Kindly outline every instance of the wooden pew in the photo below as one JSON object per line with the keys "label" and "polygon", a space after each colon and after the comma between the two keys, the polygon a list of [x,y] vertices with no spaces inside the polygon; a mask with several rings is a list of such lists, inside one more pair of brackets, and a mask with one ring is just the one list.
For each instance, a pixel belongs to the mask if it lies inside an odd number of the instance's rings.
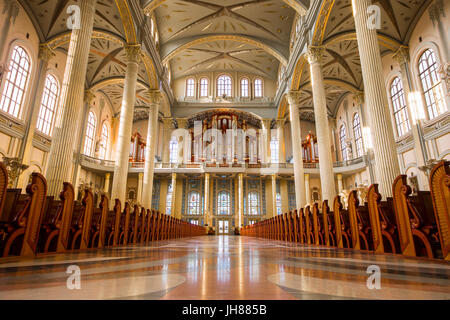
{"label": "wooden pew", "polygon": [[8,183],[8,175],[6,166],[1,162],[0,163],[0,216],[1,218],[6,198],[7,189]]}
{"label": "wooden pew", "polygon": [[130,207],[128,202],[125,202],[124,210],[123,211],[121,215],[121,218],[119,226],[119,245],[126,245],[128,244],[129,234],[130,214]]}
{"label": "wooden pew", "polygon": [[321,245],[323,243],[320,238],[321,234],[320,235],[321,228],[319,220],[319,212],[318,203],[314,203],[311,218],[312,229],[313,239],[312,237],[313,244],[317,245]]}
{"label": "wooden pew", "polygon": [[19,255],[23,256],[30,255],[34,255],[37,253],[41,223],[43,218],[47,189],[46,179],[40,173],[32,173],[31,178],[31,183],[27,186],[26,195],[22,195],[15,189],[11,190],[8,195],[8,189],[6,195],[4,205],[0,220],[0,248],[4,257],[11,255]]}
{"label": "wooden pew", "polygon": [[450,161],[440,161],[433,169],[430,174],[430,186],[431,194],[435,217],[439,233],[439,240],[444,260],[450,260],[450,186]]}
{"label": "wooden pew", "polygon": [[312,219],[311,214],[310,207],[308,204],[305,208],[304,214],[305,218],[305,222],[306,230],[305,228],[306,240],[306,244],[313,244],[314,242],[314,236],[313,232],[314,232],[312,223]]}
{"label": "wooden pew", "polygon": [[299,232],[298,236],[301,244],[307,244],[306,229],[305,217],[303,208],[301,208],[298,215],[298,223],[299,227],[298,228]]}
{"label": "wooden pew", "polygon": [[91,229],[91,238],[89,246],[91,248],[101,248],[105,247],[105,238],[107,225],[108,207],[108,199],[106,195],[101,195],[101,199],[98,208],[94,208]]}
{"label": "wooden pew", "polygon": [[[109,242],[109,245],[116,246],[120,245],[119,244],[120,234],[120,226],[122,213],[120,200],[116,199],[115,200],[115,204],[113,213],[114,219],[114,223],[112,226],[111,231],[108,237],[113,239],[112,243]],[[112,223],[112,221],[109,222]]]}
{"label": "wooden pew", "polygon": [[331,224],[330,223],[330,213],[328,205],[328,200],[324,200],[322,204],[322,214],[323,234],[323,244],[326,246],[331,246],[333,245]]}

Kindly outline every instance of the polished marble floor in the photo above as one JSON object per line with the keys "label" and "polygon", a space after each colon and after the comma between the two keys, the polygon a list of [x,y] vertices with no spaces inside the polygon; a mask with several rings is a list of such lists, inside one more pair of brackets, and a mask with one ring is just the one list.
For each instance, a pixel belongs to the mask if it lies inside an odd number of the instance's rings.
{"label": "polished marble floor", "polygon": [[[450,263],[443,261],[407,258],[391,255],[381,255],[328,248],[303,246],[284,242],[233,236],[205,236],[193,238],[153,243],[148,246],[134,246],[84,251],[75,253],[43,255],[36,258],[10,258],[0,259],[0,299],[201,299],[211,300],[252,299],[258,300],[329,299],[450,299]],[[377,276],[367,272],[368,266],[379,266],[379,289],[373,287]],[[67,273],[69,266],[80,271]],[[70,289],[78,284],[80,289]]]}

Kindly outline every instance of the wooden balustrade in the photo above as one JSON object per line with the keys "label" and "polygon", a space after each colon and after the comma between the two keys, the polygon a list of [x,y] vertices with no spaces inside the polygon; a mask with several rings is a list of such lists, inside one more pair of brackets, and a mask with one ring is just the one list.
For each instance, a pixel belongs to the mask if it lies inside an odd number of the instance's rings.
{"label": "wooden balustrade", "polygon": [[148,244],[153,241],[175,239],[186,237],[205,235],[207,229],[155,211],[135,205],[132,211],[126,202],[122,208],[120,201],[116,198],[113,210],[109,210],[109,202],[106,195],[102,195],[98,208],[94,208],[93,195],[89,189],[85,189],[82,201],[75,201],[74,188],[70,183],[64,183],[59,199],[52,197],[47,197],[47,186],[45,178],[40,173],[33,173],[25,194],[22,194],[20,189],[7,189],[8,177],[6,167],[0,161],[0,255],[4,257],[17,255],[24,256],[53,252],[58,253],[81,249],[94,249],[114,246]]}
{"label": "wooden balustrade", "polygon": [[343,207],[340,196],[335,197],[331,211],[327,201],[323,202],[321,210],[316,202],[312,207],[308,206],[242,228],[241,234],[247,236],[254,236],[303,244],[367,251],[378,253],[390,253],[450,260],[450,161],[440,161],[430,173],[430,191],[420,191],[415,195],[411,195],[411,188],[406,184],[407,177],[403,175],[397,177],[393,183],[393,197],[383,201],[376,184],[370,186],[365,203],[361,205],[356,191],[351,191],[347,199],[348,208]]}

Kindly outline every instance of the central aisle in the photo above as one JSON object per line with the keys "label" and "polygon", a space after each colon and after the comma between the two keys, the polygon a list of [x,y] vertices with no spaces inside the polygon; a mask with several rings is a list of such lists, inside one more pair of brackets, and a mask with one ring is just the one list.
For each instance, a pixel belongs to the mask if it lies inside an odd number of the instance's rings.
{"label": "central aisle", "polygon": [[[450,299],[450,266],[449,262],[412,259],[389,255],[378,255],[326,248],[316,248],[274,241],[234,236],[205,236],[194,238],[159,242],[148,246],[111,248],[66,254],[40,256],[36,258],[9,258],[0,260],[0,299],[205,299],[209,300],[258,299],[418,299]],[[368,289],[366,283],[369,276],[366,268],[371,265],[378,265],[381,271],[381,289]],[[79,267],[81,289],[69,290],[67,286],[69,275],[66,270],[71,265]]]}

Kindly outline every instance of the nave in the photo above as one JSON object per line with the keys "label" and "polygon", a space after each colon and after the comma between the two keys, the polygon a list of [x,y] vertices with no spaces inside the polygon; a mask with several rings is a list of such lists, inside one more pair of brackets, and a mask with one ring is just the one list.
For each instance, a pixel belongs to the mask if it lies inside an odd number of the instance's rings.
{"label": "nave", "polygon": [[[41,255],[36,258],[12,257],[0,260],[0,299],[89,299],[158,299],[181,300],[253,300],[358,299],[428,299],[433,300],[450,299],[450,266],[444,261],[360,252],[352,250],[310,246],[243,236],[201,236],[182,239],[153,242],[149,245],[140,245],[79,251],[70,253]],[[381,273],[381,289],[368,289],[366,283],[369,276],[366,271],[369,265],[379,265]],[[69,275],[65,272],[71,264],[80,267],[80,290],[69,290],[66,285]]]}

